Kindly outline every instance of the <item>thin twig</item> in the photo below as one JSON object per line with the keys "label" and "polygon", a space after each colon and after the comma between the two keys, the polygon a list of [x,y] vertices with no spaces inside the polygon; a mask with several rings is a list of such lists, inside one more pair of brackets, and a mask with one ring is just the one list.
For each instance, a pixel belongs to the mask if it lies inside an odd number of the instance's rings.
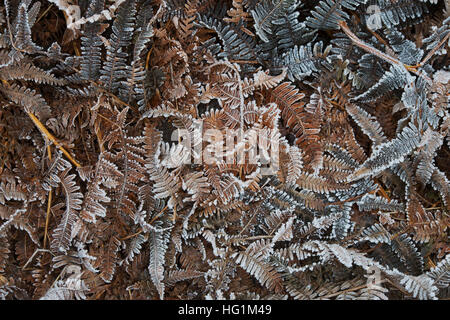
{"label": "thin twig", "polygon": [[339,21],[339,25],[346,35],[359,47],[372,54],[375,55],[391,64],[401,66],[407,70],[430,81],[429,77],[422,73],[417,70],[418,66],[411,66],[403,63],[399,60],[367,44],[358,38],[349,28],[345,21]]}
{"label": "thin twig", "polygon": [[[52,188],[50,187],[49,195],[48,199],[48,203],[47,208],[45,225],[44,236],[43,248],[45,249],[48,235],[48,229],[50,213],[52,198]],[[51,149],[49,144],[47,147],[48,156],[51,161]]]}
{"label": "thin twig", "polygon": [[399,60],[386,54],[375,48],[367,44],[358,38],[349,28],[345,21],[341,21],[340,20],[339,25],[344,32],[356,45],[370,53],[375,55],[388,62],[392,64],[406,66]]}
{"label": "thin twig", "polygon": [[448,33],[440,42],[437,46],[433,48],[421,62],[420,61],[419,67],[424,65],[435,53],[448,39],[450,37],[450,33]]}

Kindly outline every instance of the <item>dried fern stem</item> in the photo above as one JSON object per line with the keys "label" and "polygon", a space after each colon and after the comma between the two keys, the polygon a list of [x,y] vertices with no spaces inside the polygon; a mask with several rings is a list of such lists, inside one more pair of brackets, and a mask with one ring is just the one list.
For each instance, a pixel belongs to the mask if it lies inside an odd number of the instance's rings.
{"label": "dried fern stem", "polygon": [[396,65],[404,66],[407,70],[417,74],[418,72],[415,66],[411,66],[404,64],[399,60],[389,55],[384,53],[377,49],[365,43],[356,36],[349,28],[345,21],[339,21],[339,25],[346,35],[359,47],[370,53],[379,57],[387,62]]}
{"label": "dried fern stem", "polygon": [[[52,200],[52,188],[50,187],[49,195],[48,199],[46,215],[45,226],[44,234],[43,247],[44,249],[46,246],[47,238],[48,234],[48,230],[50,213]],[[51,151],[50,146],[47,146],[47,150],[49,159],[51,160]]]}
{"label": "dried fern stem", "polygon": [[27,114],[33,122],[46,137],[48,139],[56,145],[63,153],[67,157],[69,161],[77,167],[81,167],[81,165],[66,151],[56,139],[45,127],[39,120],[35,115],[30,112],[27,112]]}

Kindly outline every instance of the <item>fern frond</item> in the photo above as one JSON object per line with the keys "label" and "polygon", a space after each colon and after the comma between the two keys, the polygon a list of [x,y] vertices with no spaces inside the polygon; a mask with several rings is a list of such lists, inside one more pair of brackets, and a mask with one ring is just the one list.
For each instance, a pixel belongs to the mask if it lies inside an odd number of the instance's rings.
{"label": "fern frond", "polygon": [[423,264],[424,266],[423,258],[421,254],[417,249],[412,240],[407,234],[403,234],[391,240],[391,244],[392,248],[395,253],[405,265],[407,270],[411,273],[417,275],[421,274],[423,271]]}
{"label": "fern frond", "polygon": [[82,300],[86,299],[86,294],[90,291],[87,285],[83,279],[81,279],[81,273],[70,276],[67,280],[59,280],[39,299],[42,300],[72,300],[76,299],[78,300]]}
{"label": "fern frond", "polygon": [[397,201],[393,200],[389,201],[385,198],[369,194],[365,194],[357,203],[360,211],[366,211],[376,210],[391,211],[396,211],[405,212],[405,206]]}
{"label": "fern frond", "polygon": [[172,172],[170,172],[164,167],[159,164],[158,158],[161,151],[161,133],[150,126],[146,126],[144,133],[145,137],[145,145],[144,147],[148,154],[145,166],[149,171],[150,179],[155,182],[153,186],[153,191],[155,195],[155,198],[165,198],[169,197],[168,205],[171,209],[177,202],[177,193],[181,186],[179,181]]}
{"label": "fern frond", "polygon": [[417,65],[421,60],[423,56],[423,50],[416,47],[415,43],[409,40],[405,39],[405,38],[401,32],[394,30],[390,30],[387,34],[388,39],[391,47],[397,54],[399,60],[405,64],[410,65]]}
{"label": "fern frond", "polygon": [[184,201],[198,201],[210,193],[211,187],[206,176],[201,172],[195,173],[190,173],[184,177],[182,184],[182,188],[188,192],[192,196],[183,200]]}
{"label": "fern frond", "polygon": [[391,242],[391,234],[385,229],[383,225],[379,224],[375,224],[363,230],[361,234],[361,238],[365,240],[367,240],[373,243],[385,243],[390,244]]}
{"label": "fern frond", "polygon": [[367,176],[374,176],[386,169],[401,163],[415,148],[419,146],[420,140],[420,134],[415,126],[411,124],[409,126],[404,128],[402,132],[394,139],[390,141],[377,146],[370,157],[348,178],[348,181],[354,181]]}
{"label": "fern frond", "polygon": [[434,189],[440,193],[443,203],[447,208],[450,204],[450,183],[447,178],[445,174],[441,171],[437,169],[435,169],[431,177],[431,184],[433,188]]}
{"label": "fern frond", "polygon": [[165,255],[167,248],[167,244],[169,240],[170,232],[166,231],[150,231],[149,239],[150,247],[150,259],[148,269],[153,283],[157,289],[159,294],[160,299],[163,300],[164,296],[165,286],[163,282],[164,278],[164,269]]}
{"label": "fern frond", "polygon": [[7,206],[1,205],[0,208],[0,219],[6,220],[0,227],[0,235],[3,236],[11,225],[15,226],[18,230],[27,230],[27,221],[22,218],[23,213],[27,212],[26,208],[15,208]]}
{"label": "fern frond", "polygon": [[305,103],[300,101],[305,95],[298,90],[289,82],[284,82],[271,91],[270,96],[270,101],[275,102],[282,113],[283,122],[291,129],[296,138],[296,144],[304,151],[305,159],[304,163],[308,163],[315,168],[320,167],[322,154],[322,148],[319,142],[320,139],[318,135],[320,129],[320,125],[317,114],[311,115],[304,107]]}
{"label": "fern frond", "polygon": [[[82,60],[81,65],[81,75],[82,79],[95,81],[98,80],[101,64],[101,48],[102,42],[100,36],[101,30],[101,26],[99,22],[94,22],[86,24],[86,25],[82,32],[81,41]],[[88,16],[100,13],[104,7],[104,0],[94,0],[90,5],[87,11]]]}
{"label": "fern frond", "polygon": [[224,21],[229,22],[235,23],[239,23],[242,21],[247,21],[251,19],[250,16],[249,12],[245,11],[244,8],[244,4],[245,0],[233,0],[232,3],[232,8],[227,11],[227,13],[229,16],[229,18],[224,18]]}
{"label": "fern frond", "polygon": [[408,0],[398,0],[394,2],[387,0],[376,0],[377,9],[376,14],[379,14],[381,20],[384,26],[389,29],[392,29],[397,26],[402,25],[409,23],[413,24],[419,22],[423,14],[428,12],[427,6],[422,1],[416,2],[412,5]]}
{"label": "fern frond", "polygon": [[114,21],[112,29],[113,31],[110,42],[107,46],[106,60],[100,72],[100,80],[108,91],[115,93],[121,88],[127,90],[123,86],[121,81],[126,79],[129,77],[130,69],[127,63],[128,54],[126,48],[130,45],[133,34],[136,9],[136,0],[130,0],[127,4],[122,4],[119,8],[116,19]]}
{"label": "fern frond", "polygon": [[56,251],[65,252],[68,250],[71,243],[73,226],[77,217],[77,211],[81,209],[82,200],[83,196],[81,192],[79,192],[80,187],[74,182],[75,174],[68,175],[69,168],[62,173],[60,181],[66,196],[66,202],[65,204],[66,208],[58,227],[54,230],[51,245],[52,250]]}
{"label": "fern frond", "polygon": [[418,153],[414,160],[418,162],[417,166],[416,175],[418,181],[425,185],[429,182],[436,168],[433,162],[433,160],[435,157],[437,150],[442,146],[444,137],[439,133],[428,128],[423,135],[422,140],[427,141],[418,151]]}
{"label": "fern frond", "polygon": [[406,275],[400,280],[400,284],[402,284],[408,292],[412,293],[414,297],[418,298],[422,300],[436,299],[436,295],[438,290],[434,285],[434,280],[427,275],[423,274],[419,276],[412,276]]}
{"label": "fern frond", "polygon": [[138,105],[141,107],[145,106],[148,98],[146,92],[144,83],[146,76],[145,64],[142,57],[142,54],[146,46],[150,41],[154,34],[153,27],[147,23],[139,33],[135,45],[134,43],[133,58],[131,62],[131,68],[128,79],[122,84],[129,90],[122,89],[121,96],[127,101],[134,99],[136,100]]}
{"label": "fern frond", "polygon": [[83,208],[80,213],[80,216],[86,221],[95,223],[97,217],[106,217],[106,208],[99,202],[106,202],[104,203],[110,202],[110,198],[107,196],[105,191],[97,184],[93,183],[88,191],[86,195],[86,199],[84,202]]}
{"label": "fern frond", "polygon": [[251,275],[255,277],[261,284],[276,292],[280,291],[282,287],[281,275],[277,273],[274,267],[264,260],[261,253],[249,247],[247,250],[239,252],[235,252],[232,256],[235,262],[239,265]]}
{"label": "fern frond", "polygon": [[204,276],[204,272],[188,269],[181,269],[179,270],[173,270],[169,271],[167,275],[165,276],[164,281],[168,286],[173,286],[178,282],[198,278]]}
{"label": "fern frond", "polygon": [[3,236],[0,236],[0,272],[3,273],[5,272],[5,268],[7,264],[7,260],[11,251],[9,249],[9,245],[10,245],[7,237]]}
{"label": "fern frond", "polygon": [[316,42],[314,46],[310,43],[305,46],[296,46],[285,53],[283,55],[277,64],[287,68],[287,76],[290,81],[301,80],[315,72],[319,72],[322,68],[326,67],[331,68],[330,64],[327,62],[326,58],[332,46],[329,46],[323,50],[323,42]]}
{"label": "fern frond", "polygon": [[127,244],[126,250],[127,252],[126,256],[123,262],[128,265],[134,260],[136,256],[140,254],[142,249],[142,245],[147,241],[147,239],[144,235],[140,234],[137,235],[137,236],[130,240]]}
{"label": "fern frond", "polygon": [[244,97],[248,97],[251,94],[257,89],[261,88],[266,89],[270,89],[275,87],[282,81],[283,81],[286,75],[286,69],[282,69],[284,70],[278,75],[273,76],[269,75],[269,71],[259,71],[255,74],[253,79],[244,78],[243,83],[243,89],[242,87]]}
{"label": "fern frond", "polygon": [[313,175],[306,173],[302,173],[296,181],[297,185],[304,189],[312,191],[319,193],[323,193],[327,194],[334,191],[347,188],[346,187],[338,184],[336,184],[321,177]]}
{"label": "fern frond", "polygon": [[364,102],[371,102],[379,98],[389,92],[396,89],[403,88],[409,81],[410,77],[406,70],[406,69],[396,65],[392,65],[388,71],[380,78],[378,82],[366,91],[360,95],[354,98],[354,100]]}
{"label": "fern frond", "polygon": [[375,117],[366,112],[366,111],[355,104],[346,104],[346,110],[352,117],[366,135],[373,141],[376,146],[384,142],[386,142],[386,138],[381,126],[378,122]]}
{"label": "fern frond", "polygon": [[307,17],[306,22],[309,27],[320,30],[339,29],[338,21],[349,19],[349,15],[343,10],[346,9],[354,10],[362,4],[365,4],[367,0],[326,0],[324,1],[320,1],[315,10],[311,12],[312,17]]}
{"label": "fern frond", "polygon": [[15,179],[11,180],[13,181],[9,181],[5,182],[5,181],[0,182],[0,204],[5,205],[5,202],[8,201],[13,200],[18,201],[22,201],[26,200],[26,196],[27,196],[26,192],[24,192],[19,184],[17,184]]}
{"label": "fern frond", "polygon": [[37,83],[43,83],[53,85],[63,85],[67,82],[62,79],[58,79],[51,74],[35,66],[30,63],[19,63],[21,64],[10,65],[6,67],[0,69],[0,77],[4,80],[12,80],[21,79],[29,81],[33,81]]}
{"label": "fern frond", "polygon": [[98,260],[100,264],[99,268],[101,273],[99,275],[102,280],[109,284],[113,279],[116,269],[118,263],[118,259],[117,255],[120,248],[121,242],[116,235],[109,234],[107,242],[106,240],[105,246],[102,249],[101,254]]}
{"label": "fern frond", "polygon": [[285,152],[283,152],[280,158],[280,170],[284,177],[284,179],[288,185],[293,185],[300,176],[302,172],[303,164],[303,156],[300,150],[295,146],[288,146]]}
{"label": "fern frond", "polygon": [[14,26],[15,47],[17,48],[31,53],[42,50],[42,48],[38,46],[32,41],[31,30],[32,25],[30,25],[30,21],[33,22],[34,18],[30,19],[29,14],[28,7],[29,3],[22,1],[18,11],[17,17]]}
{"label": "fern frond", "polygon": [[244,33],[230,24],[224,24],[215,18],[199,15],[197,24],[199,25],[215,31],[223,43],[224,51],[218,54],[219,57],[226,57],[231,60],[253,60],[257,58],[256,49],[256,42],[252,37]]}
{"label": "fern frond", "polygon": [[285,14],[289,7],[296,6],[296,0],[265,0],[255,6],[251,13],[255,22],[255,26],[256,32],[261,39],[265,42],[269,42],[268,35],[273,33],[272,28],[273,21],[282,18]]}
{"label": "fern frond", "polygon": [[9,86],[1,85],[0,87],[0,91],[4,94],[11,100],[15,103],[20,105],[24,108],[26,112],[32,113],[42,120],[42,119],[46,119],[51,115],[51,110],[49,106],[43,97],[38,93],[31,89],[14,84]]}
{"label": "fern frond", "polygon": [[448,288],[450,284],[450,255],[446,255],[444,259],[439,262],[436,266],[426,273],[428,277],[432,278],[434,280],[434,284],[439,288]]}

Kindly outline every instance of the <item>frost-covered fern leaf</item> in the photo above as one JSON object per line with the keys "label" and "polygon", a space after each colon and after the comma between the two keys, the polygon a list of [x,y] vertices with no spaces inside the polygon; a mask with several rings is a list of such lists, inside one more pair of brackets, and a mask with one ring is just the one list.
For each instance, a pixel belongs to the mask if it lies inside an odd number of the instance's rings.
{"label": "frost-covered fern leaf", "polygon": [[32,113],[42,120],[47,118],[51,115],[51,110],[49,106],[43,97],[38,93],[31,89],[14,84],[9,86],[1,85],[0,87],[0,91],[7,96],[10,100],[24,108],[26,112],[30,112]]}
{"label": "frost-covered fern leaf", "polygon": [[[254,75],[253,79],[245,78],[243,82],[243,94],[245,98],[252,94],[257,88],[270,89],[275,87],[282,81],[283,81],[286,75],[286,69],[283,69],[281,74],[275,76],[269,75],[269,71],[259,71]],[[248,107],[252,106],[253,109],[257,109],[256,108],[254,100]]]}
{"label": "frost-covered fern leaf", "polygon": [[345,188],[341,185],[328,180],[320,176],[311,174],[305,172],[300,175],[296,182],[297,185],[304,189],[316,192],[320,194],[328,194],[336,191],[340,189],[344,189]]}
{"label": "frost-covered fern leaf", "polygon": [[[258,4],[252,14],[258,19],[262,26],[257,26],[257,34],[263,42],[257,46],[261,51],[261,57],[270,58],[275,53],[282,53],[288,49],[292,48],[296,45],[302,45],[311,41],[315,36],[315,31],[308,28],[305,23],[299,21],[299,11],[300,1],[277,1],[278,7],[274,2],[266,1]],[[275,4],[274,9],[277,12],[271,12],[270,7]]]}
{"label": "frost-covered fern leaf", "polygon": [[373,150],[372,154],[360,167],[356,169],[354,173],[348,177],[348,181],[354,181],[369,176],[374,176],[385,170],[402,162],[420,143],[420,134],[417,128],[412,124],[409,126],[404,128],[400,134],[395,139],[377,146]]}
{"label": "frost-covered fern leaf", "polygon": [[280,157],[281,167],[285,167],[286,177],[286,184],[290,186],[290,185],[294,185],[296,181],[300,176],[302,172],[303,164],[303,155],[299,148],[295,146],[289,146],[286,153],[286,157]]}
{"label": "frost-covered fern leaf", "polygon": [[211,186],[209,182],[207,177],[201,172],[195,173],[190,173],[185,176],[182,182],[182,188],[188,192],[192,196],[183,200],[184,201],[197,201],[198,199],[202,199],[202,197],[211,192]]}
{"label": "frost-covered fern leaf", "polygon": [[352,267],[353,263],[353,259],[351,253],[348,249],[343,247],[338,244],[330,244],[323,241],[311,241],[304,244],[303,248],[309,251],[311,251],[318,255],[323,263],[330,261],[335,259],[348,268]]}
{"label": "frost-covered fern leaf", "polygon": [[93,174],[93,178],[88,180],[90,182],[85,195],[85,199],[83,205],[80,215],[82,219],[88,222],[95,223],[98,216],[99,217],[105,217],[107,212],[106,205],[111,202],[111,198],[107,194],[104,187],[110,188],[119,184],[118,180],[123,180],[123,175],[115,164],[107,159],[111,160],[107,152],[104,152],[99,155],[95,168],[91,174]]}
{"label": "frost-covered fern leaf", "polygon": [[325,0],[319,2],[314,11],[311,12],[312,17],[307,17],[306,22],[309,27],[320,30],[339,29],[338,21],[349,19],[349,15],[343,9],[349,9],[354,10],[362,4],[366,3],[367,0]]}
{"label": "frost-covered fern leaf", "polygon": [[258,241],[255,245],[251,245],[244,251],[237,252],[233,253],[232,257],[236,263],[253,276],[263,285],[264,285],[271,290],[278,291],[282,288],[281,276],[269,262],[264,255],[267,251],[267,243],[263,241]]}
{"label": "frost-covered fern leaf", "polygon": [[401,66],[392,65],[389,70],[380,78],[378,82],[366,91],[360,95],[354,98],[354,100],[364,102],[370,102],[375,100],[381,97],[387,93],[400,88],[404,88],[409,81],[409,75],[405,68]]}
{"label": "frost-covered fern leaf", "polygon": [[61,79],[57,79],[56,77],[49,73],[29,63],[20,63],[11,65],[4,67],[0,69],[0,75],[1,79],[6,80],[11,80],[20,79],[29,81],[33,81],[37,83],[43,83],[53,85],[61,85],[65,84],[65,81]]}
{"label": "frost-covered fern leaf", "polygon": [[385,293],[389,291],[388,289],[378,285],[372,285],[362,289],[357,293],[357,299],[360,300],[389,300]]}
{"label": "frost-covered fern leaf", "polygon": [[438,191],[440,194],[444,205],[448,207],[450,203],[450,183],[446,176],[444,172],[435,168],[435,169],[431,177],[431,184],[434,190]]}
{"label": "frost-covered fern leaf", "polygon": [[75,181],[75,174],[68,175],[69,169],[66,169],[61,176],[61,185],[64,190],[65,196],[66,196],[65,211],[57,228],[54,230],[51,245],[52,250],[63,252],[66,252],[69,248],[72,238],[72,229],[77,216],[77,211],[81,209],[82,199],[83,195],[79,191],[79,187]]}
{"label": "frost-covered fern leaf", "polygon": [[390,30],[387,34],[388,39],[391,47],[397,55],[399,60],[405,64],[410,65],[417,65],[421,60],[423,56],[423,50],[416,47],[415,43],[409,40],[405,39],[402,33],[396,30]]}
{"label": "frost-covered fern leaf", "polygon": [[87,191],[85,200],[80,215],[85,221],[95,223],[97,217],[106,217],[106,209],[104,205],[99,202],[108,203],[112,200],[107,196],[107,195],[105,190],[101,187],[99,183],[92,182],[89,187]]}
{"label": "frost-covered fern leaf", "polygon": [[266,50],[271,47],[266,45],[269,44],[274,45],[279,52],[291,48],[295,45],[300,45],[311,41],[315,36],[315,30],[308,29],[305,23],[298,20],[299,12],[297,9],[301,2],[297,2],[287,8],[285,14],[279,18],[272,21],[273,26],[272,30],[273,33],[270,42],[262,46],[262,48],[269,47]]}
{"label": "frost-covered fern leaf", "polygon": [[148,269],[153,283],[157,289],[161,300],[163,300],[164,296],[165,286],[163,282],[164,278],[164,274],[165,256],[168,245],[170,234],[169,230],[162,231],[154,230],[150,230],[149,236],[150,250],[150,259]]}
{"label": "frost-covered fern leaf", "polygon": [[145,91],[145,86],[144,82],[147,74],[145,68],[145,61],[142,56],[144,51],[154,34],[153,28],[149,22],[137,30],[138,35],[133,49],[133,58],[131,62],[131,70],[128,79],[123,84],[127,89],[122,89],[120,95],[125,101],[129,101],[133,99],[137,101],[137,103],[140,107],[144,106],[148,97]]}
{"label": "frost-covered fern leaf", "polygon": [[117,254],[120,248],[121,242],[114,233],[113,230],[108,230],[110,234],[109,234],[107,239],[103,248],[102,246],[101,254],[99,259],[100,263],[100,278],[107,283],[111,282],[115,274],[118,261]]}
{"label": "frost-covered fern leaf", "polygon": [[134,260],[135,256],[140,254],[142,249],[142,245],[147,241],[147,239],[144,235],[140,234],[138,234],[138,235],[130,240],[127,244],[126,250],[127,254],[125,260],[124,258],[124,263],[128,265],[129,264]]}
{"label": "frost-covered fern leaf", "polygon": [[428,128],[424,133],[422,140],[426,143],[421,143],[422,145],[419,152],[417,152],[416,159],[414,159],[418,162],[417,167],[416,176],[419,182],[423,183],[424,185],[429,182],[436,168],[434,164],[434,159],[436,155],[437,150],[442,146],[444,137],[439,133]]}
{"label": "frost-covered fern leaf", "polygon": [[338,239],[342,239],[347,236],[352,229],[354,225],[351,221],[351,211],[352,203],[348,202],[341,206],[331,206],[330,210],[332,214],[338,217],[333,223],[332,232],[332,237]]}
{"label": "frost-covered fern leaf", "polygon": [[[385,72],[383,68],[380,60],[378,57],[368,53],[365,53],[358,61],[358,70],[356,71],[356,75],[353,79],[352,84],[359,89],[362,88],[366,89],[371,86],[375,83],[382,77]],[[336,50],[333,46],[332,52]],[[350,45],[349,48],[353,48]],[[350,43],[352,42],[348,39]]]}
{"label": "frost-covered fern leaf", "polygon": [[86,299],[86,294],[88,293],[89,289],[84,280],[81,279],[81,275],[72,276],[65,280],[66,281],[59,280],[39,299],[41,300],[82,300]]}
{"label": "frost-covered fern leaf", "polygon": [[9,248],[10,244],[8,238],[3,235],[1,236],[0,237],[0,272],[4,274],[7,263],[7,260],[11,251],[10,250]]}
{"label": "frost-covered fern leaf", "polygon": [[405,206],[397,201],[395,200],[388,201],[385,197],[380,197],[370,194],[366,194],[359,200],[357,202],[360,211],[366,211],[378,210],[389,211],[396,211],[405,212]]}
{"label": "frost-covered fern leaf", "polygon": [[[377,27],[385,27],[389,29],[392,29],[400,25],[402,26],[408,23],[414,24],[420,21],[424,13],[427,13],[428,11],[427,7],[423,1],[398,0],[394,1],[386,0],[378,0],[374,3],[370,1],[370,4],[376,6],[376,11],[370,11],[367,13],[377,14],[382,24]],[[366,19],[370,21],[371,17],[367,15]]]}
{"label": "frost-covered fern leaf", "polygon": [[55,156],[42,180],[42,188],[47,191],[50,191],[51,187],[57,187],[61,181],[61,173],[71,168],[71,164],[61,156],[63,155],[59,151],[56,156]]}
{"label": "frost-covered fern leaf", "polygon": [[418,251],[411,238],[407,234],[404,234],[392,239],[391,244],[392,248],[395,253],[400,259],[405,266],[409,273],[416,275],[422,274],[424,264],[422,255]]}
{"label": "frost-covered fern leaf", "polygon": [[0,208],[0,219],[6,220],[0,226],[0,236],[4,236],[9,229],[10,226],[14,226],[19,230],[25,230],[30,236],[34,243],[38,244],[39,242],[35,236],[36,232],[29,226],[26,218],[23,214],[27,211],[27,207],[21,208],[13,208],[9,206],[5,206],[1,205]]}
{"label": "frost-covered fern leaf", "polygon": [[153,191],[155,194],[155,198],[165,198],[170,197],[168,205],[171,207],[175,206],[176,194],[180,186],[180,184],[171,172],[169,172],[166,168],[162,167],[155,167],[150,165],[146,165],[148,166],[150,175],[150,179],[155,182]]}
{"label": "frost-covered fern leaf", "polygon": [[22,201],[26,200],[26,193],[22,190],[21,185],[17,183],[15,179],[13,179],[13,180],[5,182],[4,181],[0,182],[0,204],[5,205],[5,202],[11,200]]}
{"label": "frost-covered fern leaf", "polygon": [[361,234],[361,239],[363,240],[367,240],[373,243],[388,243],[388,245],[391,241],[391,236],[389,232],[380,224],[375,224],[363,230]]}
{"label": "frost-covered fern leaf", "polygon": [[107,46],[106,58],[103,67],[100,71],[100,80],[103,84],[105,88],[111,92],[117,93],[118,89],[123,87],[121,80],[127,79],[129,75],[130,69],[127,62],[128,56],[127,50],[130,45],[133,34],[136,9],[136,0],[129,0],[121,5],[118,10],[117,16],[113,24],[111,37]]}
{"label": "frost-covered fern leaf", "polygon": [[255,27],[257,35],[265,42],[269,42],[268,35],[272,34],[273,30],[273,21],[277,22],[277,20],[283,17],[288,10],[288,8],[293,6],[297,6],[297,0],[265,0],[257,4],[251,13],[255,22]]}
{"label": "frost-covered fern leaf", "polygon": [[34,23],[34,19],[30,19],[29,14],[28,7],[31,1],[21,1],[21,3],[17,15],[16,20],[13,26],[14,30],[14,44],[16,48],[23,50],[27,52],[33,52],[38,51],[43,49],[38,46],[32,41],[31,32],[31,28],[30,21]]}
{"label": "frost-covered fern leaf", "polygon": [[434,285],[433,279],[425,274],[418,276],[414,276],[404,275],[400,282],[408,292],[409,292],[416,298],[423,300],[436,299],[436,295],[439,289]]}
{"label": "frost-covered fern leaf", "polygon": [[[427,45],[426,48],[428,50],[432,49],[436,47],[441,43],[445,46],[445,41],[443,44],[442,42],[448,35],[450,32],[450,17],[449,15],[442,23],[442,25],[433,32],[431,34],[429,37],[423,40],[423,43]],[[447,50],[437,50],[438,54],[442,55],[447,53]],[[448,47],[450,40],[447,39],[447,47]]]}
{"label": "frost-covered fern leaf", "polygon": [[332,46],[328,46],[324,51],[322,42],[316,42],[313,47],[311,43],[305,46],[296,46],[292,49],[288,51],[282,56],[280,60],[274,64],[282,66],[287,69],[287,76],[292,82],[296,79],[301,80],[305,77],[310,75],[314,72],[319,72],[324,67],[332,68],[326,60],[326,57]]}
{"label": "frost-covered fern leaf", "polygon": [[[85,80],[90,80],[94,81],[98,80],[100,68],[101,68],[101,48],[102,42],[99,34],[101,31],[101,26],[99,21],[91,23],[87,23],[83,29],[81,40],[82,63],[81,64],[81,78]],[[87,15],[89,16],[100,13],[104,7],[104,0],[96,0],[91,2],[87,11]]]}
{"label": "frost-covered fern leaf", "polygon": [[145,144],[144,148],[147,150],[148,154],[145,166],[148,170],[151,180],[154,181],[153,190],[155,197],[161,199],[169,197],[168,205],[171,209],[176,203],[177,193],[181,186],[179,180],[165,167],[161,166],[158,159],[161,151],[161,138],[162,136],[160,132],[149,126],[147,126],[144,131],[145,137]]}
{"label": "frost-covered fern leaf", "polygon": [[379,145],[387,140],[385,136],[382,128],[376,118],[355,104],[347,104],[346,109],[347,113],[350,114],[353,119],[359,126],[366,135],[373,141],[375,145]]}
{"label": "frost-covered fern leaf", "polygon": [[[32,28],[33,27],[39,15],[41,7],[41,3],[36,1],[28,11],[29,20],[29,24]],[[27,1],[30,3],[31,5],[31,1]],[[26,1],[23,2],[27,3]]]}
{"label": "frost-covered fern leaf", "polygon": [[120,192],[116,193],[116,203],[119,213],[124,213],[133,218],[136,211],[137,203],[136,198],[131,193],[138,195],[138,184],[142,181],[146,181],[147,179],[146,171],[144,167],[144,160],[143,155],[145,151],[141,146],[142,137],[130,137],[125,134],[123,146],[123,152],[125,156],[123,157],[124,165],[123,163],[124,168],[122,176]]}
{"label": "frost-covered fern leaf", "polygon": [[218,54],[219,57],[226,57],[232,60],[254,60],[256,57],[256,43],[254,39],[233,26],[232,24],[227,24],[216,19],[205,15],[198,15],[198,25],[215,31],[223,44],[223,51]]}
{"label": "frost-covered fern leaf", "polygon": [[439,262],[436,266],[426,273],[428,276],[434,280],[434,284],[439,288],[443,288],[444,289],[449,287],[450,283],[450,254],[447,254],[445,258]]}
{"label": "frost-covered fern leaf", "polygon": [[178,282],[196,278],[204,276],[205,273],[203,272],[198,271],[190,269],[182,269],[178,270],[172,270],[168,272],[168,273],[165,277],[164,281],[168,286],[172,286],[176,283]]}

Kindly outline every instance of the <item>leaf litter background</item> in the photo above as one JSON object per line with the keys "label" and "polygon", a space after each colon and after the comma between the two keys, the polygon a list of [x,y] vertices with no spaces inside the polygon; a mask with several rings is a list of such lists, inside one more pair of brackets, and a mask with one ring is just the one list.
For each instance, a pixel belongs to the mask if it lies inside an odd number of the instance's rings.
{"label": "leaf litter background", "polygon": [[[5,0],[0,3],[0,160],[0,299],[448,299],[450,263],[448,233],[449,219],[449,64],[450,5],[447,0],[336,0],[314,1],[274,0],[253,1],[177,0],[59,1]],[[246,140],[232,151],[233,162],[190,164],[182,163],[189,150],[170,139],[174,129],[183,129],[194,134],[199,123],[206,129],[269,130],[279,146],[279,170],[272,175],[262,175],[263,159],[257,164],[237,162],[237,154],[251,142]],[[203,148],[214,146],[208,141],[193,140]],[[377,16],[372,16],[369,6],[377,6]]]}

